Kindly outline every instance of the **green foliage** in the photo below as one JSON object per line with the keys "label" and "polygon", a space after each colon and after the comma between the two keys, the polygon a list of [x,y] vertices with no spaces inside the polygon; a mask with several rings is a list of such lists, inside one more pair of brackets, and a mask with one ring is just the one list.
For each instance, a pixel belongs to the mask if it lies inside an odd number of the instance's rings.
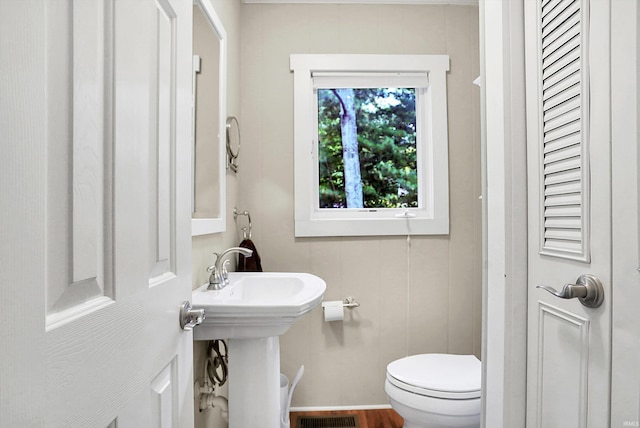
{"label": "green foliage", "polygon": [[[415,99],[415,88],[367,88],[355,90],[355,104],[360,164],[365,208],[385,208],[418,207]],[[346,207],[340,121],[340,103],[330,89],[318,89],[319,184],[321,208],[339,208]]]}

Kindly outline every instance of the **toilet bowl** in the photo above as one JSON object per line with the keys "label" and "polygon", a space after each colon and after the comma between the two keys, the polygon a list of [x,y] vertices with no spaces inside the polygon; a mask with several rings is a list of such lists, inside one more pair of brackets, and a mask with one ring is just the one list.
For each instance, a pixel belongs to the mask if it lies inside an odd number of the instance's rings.
{"label": "toilet bowl", "polygon": [[474,355],[430,354],[421,354],[406,357],[392,362],[387,367],[385,390],[392,408],[404,419],[404,428],[478,428],[480,424],[481,392],[481,363]]}

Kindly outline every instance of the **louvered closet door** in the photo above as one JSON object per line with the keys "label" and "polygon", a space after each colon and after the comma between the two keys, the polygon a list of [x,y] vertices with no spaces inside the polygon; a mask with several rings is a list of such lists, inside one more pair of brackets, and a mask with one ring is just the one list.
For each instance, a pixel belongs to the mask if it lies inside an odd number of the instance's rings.
{"label": "louvered closet door", "polygon": [[[582,427],[601,428],[609,426],[611,335],[611,202],[610,153],[609,2],[604,0],[525,0],[525,41],[526,47],[529,265],[528,282],[529,296],[528,319],[527,427],[551,428],[558,427]],[[596,309],[583,306],[578,299],[563,299],[536,287],[542,285],[561,290],[566,283],[574,284],[582,274],[593,274],[603,282],[605,293],[604,303]]]}
{"label": "louvered closet door", "polygon": [[587,44],[583,40],[586,30],[583,20],[586,15],[586,5],[582,5],[580,0],[568,1],[545,1],[541,3],[539,22],[540,30],[538,63],[541,73],[537,96],[541,98],[541,164],[544,194],[542,201],[543,213],[542,250],[545,254],[562,256],[585,260],[589,258],[586,235],[588,222],[587,197],[589,193],[587,146],[588,134],[588,115],[588,75],[584,65],[588,55],[584,50]]}

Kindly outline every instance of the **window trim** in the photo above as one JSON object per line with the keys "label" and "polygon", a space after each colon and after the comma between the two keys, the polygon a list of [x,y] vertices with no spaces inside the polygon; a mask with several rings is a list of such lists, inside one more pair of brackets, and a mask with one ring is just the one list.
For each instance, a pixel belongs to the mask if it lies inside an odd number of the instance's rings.
{"label": "window trim", "polygon": [[[291,54],[290,59],[290,68],[294,76],[294,169],[295,237],[334,236],[411,235],[440,235],[449,233],[448,159],[447,104],[446,95],[446,73],[449,69],[449,55],[366,55],[338,54]],[[422,208],[384,208],[373,211],[366,209],[318,209],[317,174],[317,129],[313,128],[317,121],[315,108],[313,72],[346,73],[377,73],[381,72],[428,73],[429,86],[424,92],[420,105],[416,104],[416,114],[423,115],[424,130],[419,152],[420,157],[418,174],[421,186],[420,194],[423,204]],[[434,184],[424,186],[425,182]]]}

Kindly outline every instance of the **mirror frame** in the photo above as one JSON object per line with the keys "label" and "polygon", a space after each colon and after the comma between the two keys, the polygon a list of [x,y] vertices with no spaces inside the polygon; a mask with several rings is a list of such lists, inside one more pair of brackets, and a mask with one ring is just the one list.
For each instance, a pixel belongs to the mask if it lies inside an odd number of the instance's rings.
{"label": "mirror frame", "polygon": [[[209,22],[213,30],[219,41],[219,50],[220,54],[219,63],[219,78],[218,123],[218,157],[219,169],[218,184],[220,188],[218,206],[219,204],[219,217],[209,218],[192,218],[192,236],[196,236],[222,232],[226,231],[226,118],[227,96],[227,35],[221,20],[218,16],[209,0],[194,0],[194,5],[198,5]],[[192,156],[195,156],[195,141],[191,141]],[[193,195],[194,190],[192,187],[191,191]],[[192,171],[192,176],[195,172],[196,171]]]}

